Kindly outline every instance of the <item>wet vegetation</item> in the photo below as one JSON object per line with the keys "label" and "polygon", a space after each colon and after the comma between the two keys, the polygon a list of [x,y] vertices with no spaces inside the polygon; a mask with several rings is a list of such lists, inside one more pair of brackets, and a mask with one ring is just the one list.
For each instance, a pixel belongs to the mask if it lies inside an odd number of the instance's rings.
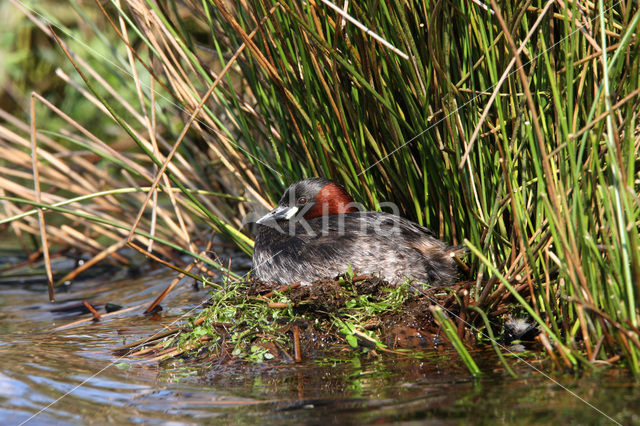
{"label": "wet vegetation", "polygon": [[[436,231],[444,240],[469,248],[463,282],[443,299],[423,299],[424,315],[442,330],[424,329],[449,339],[473,372],[475,363],[468,350],[494,332],[490,324],[508,313],[531,318],[540,332],[535,339],[554,365],[571,370],[617,364],[640,376],[639,152],[640,68],[637,2],[425,2],[350,2],[347,13],[381,38],[358,28],[325,1],[315,2],[131,0],[94,1],[40,2],[11,0],[0,5],[17,31],[5,34],[0,49],[12,72],[3,74],[0,115],[0,229],[3,241],[12,241],[34,260],[42,255],[45,268],[59,255],[88,256],[78,269],[49,272],[50,292],[100,261],[127,268],[138,263],[138,252],[197,279],[216,283],[202,322],[154,351],[176,356],[204,341],[236,356],[260,359],[276,354],[295,358],[295,326],[304,313],[322,295],[340,315],[324,315],[326,330],[343,344],[379,351],[389,347],[383,324],[373,334],[366,328],[370,318],[391,318],[401,299],[405,310],[418,296],[405,288],[367,293],[357,283],[341,284],[277,292],[266,300],[259,285],[248,288],[234,267],[214,254],[229,243],[248,254],[252,251],[251,230],[242,220],[254,211],[268,208],[291,181],[316,174],[334,178],[371,209],[383,208],[386,200],[398,204],[404,215]],[[262,320],[259,327],[242,319],[249,315]],[[335,300],[328,294],[337,285],[341,290]],[[10,274],[16,265],[8,265],[0,273]]]}
{"label": "wet vegetation", "polygon": [[[192,361],[220,364],[241,361],[262,361],[275,359],[281,362],[313,360],[334,356],[345,350],[354,351],[373,358],[383,353],[402,357],[419,355],[419,351],[432,351],[442,347],[450,348],[449,340],[441,334],[440,323],[449,321],[443,314],[434,315],[432,306],[443,306],[452,315],[459,317],[460,311],[455,302],[456,291],[463,293],[465,289],[431,289],[408,283],[395,287],[373,276],[353,276],[348,274],[336,280],[318,281],[309,286],[293,285],[277,286],[255,281],[244,281],[220,285],[208,283],[214,287],[206,306],[190,324],[118,348],[115,353],[131,355],[144,361],[163,360],[183,354]],[[452,340],[460,341],[455,331]],[[477,365],[470,372],[478,374]]]}

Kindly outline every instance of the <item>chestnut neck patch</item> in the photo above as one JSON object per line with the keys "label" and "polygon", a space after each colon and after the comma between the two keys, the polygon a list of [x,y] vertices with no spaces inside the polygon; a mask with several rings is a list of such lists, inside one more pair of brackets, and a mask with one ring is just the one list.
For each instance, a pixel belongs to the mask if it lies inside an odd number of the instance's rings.
{"label": "chestnut neck patch", "polygon": [[338,185],[333,183],[329,183],[322,188],[315,197],[313,206],[304,216],[305,219],[311,219],[322,216],[324,214],[330,215],[350,213],[359,211],[358,210],[355,205],[353,198],[347,193],[345,189]]}

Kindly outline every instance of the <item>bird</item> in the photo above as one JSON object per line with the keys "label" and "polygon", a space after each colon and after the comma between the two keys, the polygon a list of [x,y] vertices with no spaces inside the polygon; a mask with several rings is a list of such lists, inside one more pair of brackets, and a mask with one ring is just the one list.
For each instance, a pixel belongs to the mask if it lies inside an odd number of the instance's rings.
{"label": "bird", "polygon": [[319,280],[336,278],[350,270],[358,273],[375,275],[393,285],[398,285],[410,280],[436,287],[452,286],[457,280],[455,254],[460,248],[448,246],[437,238],[430,230],[405,218],[385,212],[364,211],[340,184],[322,177],[313,177],[296,182],[288,187],[275,208],[256,221],[257,229],[253,254],[253,275],[260,281],[287,284],[300,283],[307,285]]}

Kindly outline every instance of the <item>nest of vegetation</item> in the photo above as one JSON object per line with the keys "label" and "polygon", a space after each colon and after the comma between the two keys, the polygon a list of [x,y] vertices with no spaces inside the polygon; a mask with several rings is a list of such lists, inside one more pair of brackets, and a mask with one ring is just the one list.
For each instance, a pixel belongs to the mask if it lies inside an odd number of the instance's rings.
{"label": "nest of vegetation", "polygon": [[[448,288],[437,287],[431,288],[408,282],[396,287],[375,277],[346,275],[335,280],[321,280],[308,285],[297,284],[280,286],[252,280],[212,286],[211,297],[200,314],[186,325],[119,348],[116,353],[144,361],[157,361],[179,357],[197,362],[272,361],[290,362],[308,360],[334,355],[344,350],[354,350],[369,353],[400,353],[429,351],[450,346],[453,339],[468,346],[475,346],[484,334],[474,332],[475,327],[468,327],[470,321],[483,321],[467,308],[476,302],[468,297],[470,282],[463,282]],[[501,316],[490,321],[502,328]]]}

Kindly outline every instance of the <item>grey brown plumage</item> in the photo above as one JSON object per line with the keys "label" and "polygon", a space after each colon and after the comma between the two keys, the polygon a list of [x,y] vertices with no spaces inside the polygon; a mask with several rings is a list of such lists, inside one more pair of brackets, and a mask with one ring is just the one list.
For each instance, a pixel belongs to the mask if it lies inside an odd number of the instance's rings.
{"label": "grey brown plumage", "polygon": [[381,212],[358,211],[348,193],[336,183],[322,178],[312,178],[295,183],[289,187],[274,210],[258,221],[259,227],[255,241],[253,261],[254,275],[260,280],[280,283],[309,282],[325,278],[333,278],[347,271],[349,267],[361,273],[374,274],[392,283],[398,284],[409,278],[436,286],[447,286],[453,284],[456,278],[455,262],[452,256],[453,248],[449,248],[426,228],[399,216]]}

